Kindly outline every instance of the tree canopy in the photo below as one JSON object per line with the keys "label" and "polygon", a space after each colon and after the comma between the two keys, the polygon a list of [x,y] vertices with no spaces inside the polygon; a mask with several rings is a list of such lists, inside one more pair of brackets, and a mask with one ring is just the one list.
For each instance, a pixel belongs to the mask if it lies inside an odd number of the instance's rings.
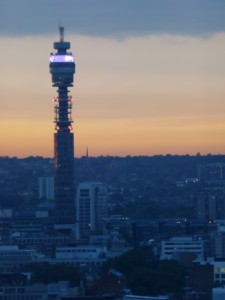
{"label": "tree canopy", "polygon": [[46,265],[42,265],[37,267],[37,268],[33,273],[31,280],[33,282],[37,282],[45,284],[52,283],[60,281],[69,281],[71,285],[72,286],[76,286],[80,284],[80,282],[83,278],[83,276],[79,270],[79,269],[73,266],[64,264],[57,264],[53,265],[47,264]]}
{"label": "tree canopy", "polygon": [[133,294],[146,295],[156,295],[166,293],[179,292],[184,286],[186,272],[184,267],[177,262],[172,260],[166,261],[159,261],[154,259],[153,255],[148,247],[144,248],[140,248],[132,250],[126,253],[119,257],[114,258],[106,262],[103,267],[103,274],[109,270],[110,268],[114,268],[120,272],[124,274],[126,281],[127,287],[130,288]]}

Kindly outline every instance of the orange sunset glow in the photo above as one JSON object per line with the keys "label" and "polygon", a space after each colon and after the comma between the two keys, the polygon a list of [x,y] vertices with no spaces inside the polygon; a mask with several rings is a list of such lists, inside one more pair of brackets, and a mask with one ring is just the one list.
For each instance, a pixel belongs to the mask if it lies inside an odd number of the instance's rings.
{"label": "orange sunset glow", "polygon": [[[202,36],[178,33],[148,33],[118,38],[114,36],[94,36],[82,34],[66,33],[65,40],[71,41],[71,50],[75,56],[76,70],[74,85],[70,90],[75,100],[73,110],[75,145],[75,157],[84,156],[88,146],[90,156],[107,155],[116,155],[120,156],[133,155],[186,154],[206,153],[225,154],[225,32],[221,31]],[[0,35],[1,51],[1,103],[0,120],[2,128],[0,135],[1,144],[0,155],[24,157],[29,155],[53,157],[54,110],[52,100],[56,93],[55,89],[51,87],[51,80],[49,72],[49,54],[53,49],[53,42],[58,40],[57,25],[54,32],[47,35],[38,34],[34,37],[28,34],[24,36]]]}

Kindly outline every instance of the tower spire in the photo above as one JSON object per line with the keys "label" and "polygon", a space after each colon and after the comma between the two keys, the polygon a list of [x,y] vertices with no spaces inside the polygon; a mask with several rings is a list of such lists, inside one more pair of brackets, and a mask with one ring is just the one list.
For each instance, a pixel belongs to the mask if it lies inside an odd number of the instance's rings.
{"label": "tower spire", "polygon": [[64,27],[63,26],[59,26],[59,32],[60,38],[60,42],[64,42]]}

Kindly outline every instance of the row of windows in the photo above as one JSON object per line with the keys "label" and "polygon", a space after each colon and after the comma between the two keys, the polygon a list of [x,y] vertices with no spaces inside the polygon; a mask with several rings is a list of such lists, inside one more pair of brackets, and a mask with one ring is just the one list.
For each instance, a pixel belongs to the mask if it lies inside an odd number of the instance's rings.
{"label": "row of windows", "polygon": [[15,295],[11,294],[13,295],[0,295],[0,300],[34,300],[41,299],[44,297],[41,295],[27,295],[13,294]]}
{"label": "row of windows", "polygon": [[17,292],[20,293],[24,293],[25,289],[26,288],[22,288],[18,287],[19,288],[9,287],[5,288],[1,287],[0,289],[0,293],[4,293],[2,292],[7,293],[13,293]]}
{"label": "row of windows", "polygon": [[[166,255],[170,255],[174,254],[174,251],[167,251],[163,254]],[[195,253],[201,255],[202,253],[202,251],[195,251]],[[181,252],[181,251],[180,250],[180,252]]]}
{"label": "row of windows", "polygon": [[166,247],[167,245],[176,246],[190,246],[188,245],[192,246],[196,245],[197,246],[202,246],[202,243],[196,242],[190,242],[192,243],[186,242],[175,243],[173,242],[174,243],[170,242],[164,242],[163,243]]}
{"label": "row of windows", "polygon": [[165,251],[170,250],[177,250],[181,251],[190,250],[200,250],[203,248],[201,247],[166,247]]}
{"label": "row of windows", "polygon": [[59,249],[55,252],[60,253],[90,253],[97,252],[97,249]]}
{"label": "row of windows", "polygon": [[91,198],[89,197],[78,197],[79,206],[81,204],[90,204],[91,202]]}
{"label": "row of windows", "polygon": [[215,278],[219,279],[220,278],[225,278],[225,274],[217,274],[219,273],[215,274]]}
{"label": "row of windows", "polygon": [[51,243],[55,242],[53,243],[59,243],[59,242],[61,243],[67,240],[68,239],[58,239],[58,238],[56,239],[52,238],[54,239],[45,238],[41,239],[43,238],[38,239],[40,238],[35,238],[33,239],[20,239],[16,240],[19,242],[26,243]]}
{"label": "row of windows", "polygon": [[[84,261],[76,262],[78,261],[73,262],[69,261],[71,262],[66,262],[67,265],[84,266],[85,265],[101,265],[103,261],[101,260],[98,261],[94,260],[90,261],[90,260],[88,261]],[[65,263],[64,261],[63,263]]]}
{"label": "row of windows", "polygon": [[215,284],[221,284],[219,283],[225,284],[225,280],[219,281],[220,280],[217,280],[216,279]]}
{"label": "row of windows", "polygon": [[80,206],[79,210],[82,212],[83,211],[89,210],[88,211],[92,210],[90,208],[90,204],[85,204],[87,205],[80,205]]}
{"label": "row of windows", "polygon": [[20,251],[16,252],[17,251],[13,252],[15,251],[10,252],[12,251],[6,251],[4,252],[0,251],[0,257],[5,256],[24,256],[22,257],[26,256],[30,256],[31,254],[31,253],[29,250],[28,252],[24,251]]}
{"label": "row of windows", "polygon": [[85,217],[86,216],[88,218],[90,218],[90,208],[89,210],[81,211],[80,212],[80,219]]}
{"label": "row of windows", "polygon": [[31,257],[25,258],[27,257],[23,258],[25,257],[0,257],[0,263],[8,262],[11,263],[24,263],[29,262],[33,259]]}
{"label": "row of windows", "polygon": [[17,268],[14,266],[10,266],[8,265],[4,267],[2,265],[0,268],[0,273],[10,273],[15,272]]}
{"label": "row of windows", "polygon": [[215,273],[225,273],[225,267],[216,267],[215,269]]}

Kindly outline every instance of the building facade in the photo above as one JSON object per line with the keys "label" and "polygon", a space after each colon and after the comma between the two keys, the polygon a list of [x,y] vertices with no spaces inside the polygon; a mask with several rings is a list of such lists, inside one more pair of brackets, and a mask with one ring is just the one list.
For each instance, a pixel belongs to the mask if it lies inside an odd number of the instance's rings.
{"label": "building facade", "polygon": [[225,164],[223,163],[221,163],[217,162],[219,163],[214,163],[203,165],[199,165],[198,168],[198,177],[199,181],[203,183],[204,182],[212,183],[217,182],[225,182]]}
{"label": "building facade", "polygon": [[212,191],[208,192],[203,192],[199,194],[196,203],[196,213],[197,219],[206,221],[213,220],[221,220],[225,219],[225,195],[223,191]]}
{"label": "building facade", "polygon": [[89,182],[85,183],[80,183],[78,186],[76,196],[76,208],[77,230],[77,238],[85,238],[89,237],[90,233],[94,231],[102,230],[103,226],[102,220],[108,216],[107,195],[107,190],[105,186],[98,182]]}
{"label": "building facade", "polygon": [[168,259],[172,259],[176,255],[182,253],[193,253],[197,256],[203,257],[204,255],[204,244],[202,240],[195,240],[194,241],[192,237],[174,237],[166,241],[161,241],[161,253],[160,258],[161,260]]}
{"label": "building facade", "polygon": [[54,177],[39,177],[38,180],[38,193],[39,199],[48,200],[53,200],[54,198]]}

